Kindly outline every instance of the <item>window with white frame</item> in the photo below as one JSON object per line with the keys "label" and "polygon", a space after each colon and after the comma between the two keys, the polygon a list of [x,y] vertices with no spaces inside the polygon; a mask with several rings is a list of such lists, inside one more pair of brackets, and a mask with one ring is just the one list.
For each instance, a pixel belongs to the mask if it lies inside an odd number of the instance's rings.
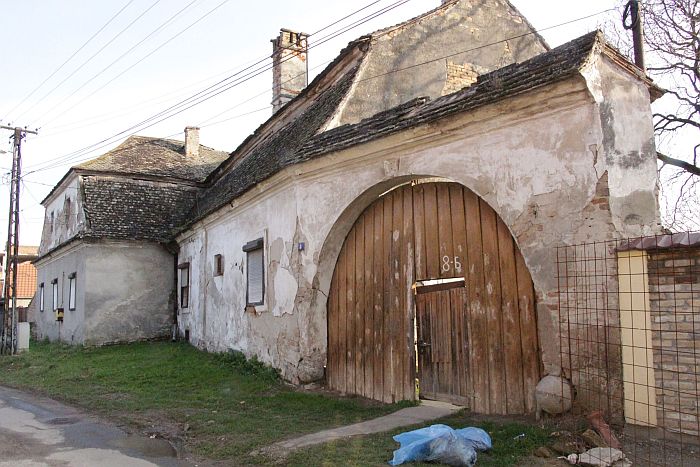
{"label": "window with white frame", "polygon": [[52,310],[55,311],[59,308],[58,305],[58,279],[54,278],[51,283],[52,283]]}
{"label": "window with white frame", "polygon": [[44,283],[42,282],[39,287],[39,308],[40,312],[44,312],[45,308],[44,293],[45,292]]}
{"label": "window with white frame", "polygon": [[179,275],[180,291],[180,308],[188,308],[189,302],[189,262],[185,263],[178,264]]}
{"label": "window with white frame", "polygon": [[76,306],[76,273],[74,272],[68,276],[69,280],[69,310],[75,310]]}
{"label": "window with white frame", "polygon": [[244,244],[243,250],[246,254],[247,274],[247,306],[263,305],[264,301],[264,295],[265,291],[264,282],[264,244],[263,237]]}

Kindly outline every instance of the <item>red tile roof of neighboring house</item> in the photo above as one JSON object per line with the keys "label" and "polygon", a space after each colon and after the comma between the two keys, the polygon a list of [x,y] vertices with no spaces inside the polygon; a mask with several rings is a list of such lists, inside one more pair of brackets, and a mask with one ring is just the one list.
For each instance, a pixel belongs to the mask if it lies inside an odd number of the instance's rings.
{"label": "red tile roof of neighboring house", "polygon": [[644,250],[670,248],[679,247],[695,247],[700,246],[700,232],[683,232],[679,233],[667,234],[635,238],[623,241],[617,249],[618,251],[637,250]]}
{"label": "red tile roof of neighboring house", "polygon": [[36,290],[37,274],[37,270],[31,262],[28,261],[18,264],[17,287],[17,298],[32,298],[34,295]]}

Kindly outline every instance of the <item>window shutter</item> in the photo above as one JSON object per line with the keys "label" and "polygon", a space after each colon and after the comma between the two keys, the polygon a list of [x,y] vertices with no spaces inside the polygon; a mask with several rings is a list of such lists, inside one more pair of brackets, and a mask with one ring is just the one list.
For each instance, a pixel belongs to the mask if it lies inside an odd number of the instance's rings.
{"label": "window shutter", "polygon": [[247,252],[248,268],[248,304],[262,304],[264,295],[264,279],[263,256],[263,249],[261,248]]}

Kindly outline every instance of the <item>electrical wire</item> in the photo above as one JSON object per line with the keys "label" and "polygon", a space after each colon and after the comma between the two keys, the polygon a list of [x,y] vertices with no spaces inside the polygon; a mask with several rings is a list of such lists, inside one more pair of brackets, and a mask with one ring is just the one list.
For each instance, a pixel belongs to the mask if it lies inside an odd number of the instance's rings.
{"label": "electrical wire", "polygon": [[487,44],[460,51],[411,65],[405,67],[393,69],[387,72],[363,78],[357,81],[360,82],[375,79],[391,74],[396,73],[421,66],[455,56],[489,47],[513,40],[525,37],[529,35],[542,33],[541,32],[556,28],[571,24],[582,20],[591,18],[611,11],[615,11],[617,8],[610,8],[590,15],[578,18],[540,29],[540,30],[521,34]]}
{"label": "electrical wire", "polygon": [[6,114],[11,114],[20,107],[49,80],[54,76],[81,51],[115,19],[127,8],[132,4],[134,0],[130,0],[119,10],[98,30],[74,52],[57,68],[37,86]]}
{"label": "electrical wire", "polygon": [[49,114],[55,109],[64,103],[69,100],[89,84],[150,38],[168,25],[193,5],[201,0],[193,0],[169,18],[146,36],[123,53],[116,59],[90,78],[77,88],[71,94],[55,105],[36,120],[39,120],[38,126],[40,127],[51,123],[86,100],[140,63],[168,43],[186,31],[222,6],[230,0],[225,0],[184,29],[169,39],[154,50],[120,73],[114,78],[106,83],[78,102],[67,109],[59,113],[45,123],[41,123],[42,118]]}
{"label": "electrical wire", "polygon": [[[470,48],[416,64],[392,70],[385,73],[363,78],[361,81],[370,80],[409,69],[414,68],[457,55],[477,50],[534,34],[539,34],[540,32],[564,26],[600,15],[615,10],[615,8],[611,8],[588,15],[550,26],[545,28],[514,36],[477,47]],[[96,150],[109,145],[112,142],[107,142],[110,138],[95,144],[103,146],[95,147],[92,145],[64,156],[48,161],[44,161],[50,165],[27,172],[27,175],[52,168],[73,160],[80,158],[86,154],[85,150]],[[195,102],[189,106],[176,112],[171,115],[166,116],[142,128],[143,129],[148,128],[188,109],[200,102]],[[228,89],[224,89],[211,96],[207,96],[206,100]],[[116,136],[126,133],[138,125],[128,129]]]}
{"label": "electrical wire", "polygon": [[[225,78],[197,93],[177,103],[139,123],[118,134],[87,147],[81,149],[60,157],[31,166],[32,167],[50,162],[54,162],[66,157],[80,157],[82,152],[90,149],[95,146],[102,144],[101,146],[95,148],[95,150],[105,147],[111,144],[111,140],[117,139],[123,134],[129,131],[145,124],[154,119],[166,114],[170,111],[187,104],[192,100],[203,94],[215,91],[226,85],[226,82],[260,64],[270,59],[272,57],[266,56],[239,71]],[[401,4],[411,0],[402,0],[382,9],[369,16],[383,14]],[[379,2],[375,1],[367,5],[338,20],[330,24],[337,24],[338,22],[348,18]],[[310,36],[329,28],[326,26],[309,35]],[[335,36],[331,37],[334,33],[328,35],[323,37],[323,39],[329,40]],[[259,74],[271,68],[262,69],[257,68],[258,73]],[[336,35],[346,32],[348,29],[346,28],[339,33],[336,32]],[[250,73],[242,76],[241,78],[247,77]],[[355,27],[359,24],[354,24],[349,25]],[[363,21],[366,17],[355,22]],[[148,127],[140,128],[143,129],[147,128],[153,125],[149,125]],[[236,83],[233,85],[237,85],[241,83]]]}
{"label": "electrical wire", "polygon": [[[129,67],[128,69],[123,71],[116,77],[95,91],[75,105],[60,114],[44,124],[44,126],[49,124],[57,119],[59,116],[64,114],[88,98],[92,96],[122,75],[169,42],[178,36],[174,36],[148,55]],[[376,0],[333,22],[314,32],[313,34],[317,34],[322,31],[327,29],[337,24],[382,1],[383,0]],[[174,94],[181,90],[187,89],[201,83],[220,76],[223,74],[227,75],[242,66],[249,66],[249,64],[244,64],[226,71],[204,79],[173,92],[150,99],[147,102],[158,100],[165,96]],[[68,124],[51,127],[55,130],[82,124],[86,121],[91,121],[93,118],[82,120]],[[252,60],[253,64],[270,59],[269,55],[263,57]],[[110,115],[110,118],[100,120],[95,122],[97,123],[112,120],[115,115],[111,112],[105,115]],[[42,137],[45,137],[62,133],[57,131],[53,133],[43,133]],[[134,107],[128,108],[128,113],[132,113]],[[101,114],[95,117],[101,117]]]}
{"label": "electrical wire", "polygon": [[71,78],[86,65],[90,62],[106,48],[114,42],[119,37],[158,4],[162,0],[155,0],[155,2],[134,19],[129,24],[113,37],[96,52],[92,55],[72,72],[55,86],[34,104],[30,108],[26,110],[17,117],[18,119],[35,108],[37,104],[44,101],[51,94],[68,80]]}
{"label": "electrical wire", "polygon": [[[260,61],[230,76],[184,100],[110,137],[93,144],[59,157],[32,166],[42,166],[27,173],[33,173],[51,168],[57,163],[63,164],[81,157],[88,152],[104,148],[110,145],[117,139],[133,130],[138,131],[149,128],[165,120],[181,113],[255,77],[271,69],[271,65],[253,68],[264,60]],[[352,29],[394,9],[410,1],[411,0],[400,0],[356,21],[350,25],[323,37],[306,49],[310,49],[316,47]],[[232,78],[247,72],[239,77],[232,83],[226,83]],[[282,61],[288,60],[294,57],[290,57]]]}

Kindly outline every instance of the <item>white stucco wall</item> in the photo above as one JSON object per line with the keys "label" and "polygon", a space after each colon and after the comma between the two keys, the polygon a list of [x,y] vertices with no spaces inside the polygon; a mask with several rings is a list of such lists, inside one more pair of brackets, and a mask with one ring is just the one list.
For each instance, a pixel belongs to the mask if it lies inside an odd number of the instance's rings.
{"label": "white stucco wall", "polygon": [[[647,89],[632,82],[610,63],[597,62],[582,76],[525,95],[304,163],[284,170],[179,236],[179,262],[190,261],[190,307],[179,311],[180,331],[189,330],[190,340],[197,346],[214,351],[237,349],[280,368],[285,377],[296,382],[321,378],[326,356],[326,297],[337,254],[348,231],[361,211],[385,190],[416,177],[440,177],[463,184],[490,204],[510,228],[532,274],[538,301],[538,324],[545,372],[554,372],[560,363],[555,316],[556,293],[555,246],[653,232],[658,228],[658,211],[655,204],[656,176],[655,156],[648,150],[653,138]],[[245,308],[245,255],[240,248],[265,233],[266,304],[254,310]],[[214,278],[212,268],[215,253],[225,257],[225,275]],[[609,187],[610,203],[593,203],[597,198],[606,197]],[[624,137],[610,139],[611,132],[624,132]],[[638,158],[627,157],[636,150]],[[303,242],[304,252],[297,248]]]}
{"label": "white stucco wall", "polygon": [[[52,341],[61,341],[79,344],[85,341],[85,285],[86,281],[85,254],[88,245],[75,243],[52,256],[44,258],[36,263],[37,271],[37,296],[35,300],[36,308],[35,317],[37,338],[42,339],[47,338]],[[58,289],[58,307],[64,308],[64,317],[63,322],[56,321],[54,311],[52,280],[57,279]],[[68,276],[76,272],[76,305],[75,310],[69,310],[69,280]],[[40,296],[42,282],[44,286],[44,311],[40,311]]]}
{"label": "white stucco wall", "polygon": [[[151,243],[122,241],[103,241],[91,243],[76,241],[37,261],[38,286],[44,282],[45,310],[36,312],[37,337],[85,345],[125,342],[170,336],[175,313],[174,292],[175,257],[160,245]],[[59,292],[59,306],[64,308],[64,319],[62,323],[56,321],[53,313],[52,290],[51,280],[58,278]],[[69,275],[76,272],[76,310],[68,310]]]}
{"label": "white stucco wall", "polygon": [[125,342],[165,337],[171,334],[175,311],[174,283],[175,265],[175,256],[159,244],[137,241],[103,241],[92,244],[85,252],[86,279],[85,285],[86,320],[85,325],[85,344],[101,344],[113,342]]}

